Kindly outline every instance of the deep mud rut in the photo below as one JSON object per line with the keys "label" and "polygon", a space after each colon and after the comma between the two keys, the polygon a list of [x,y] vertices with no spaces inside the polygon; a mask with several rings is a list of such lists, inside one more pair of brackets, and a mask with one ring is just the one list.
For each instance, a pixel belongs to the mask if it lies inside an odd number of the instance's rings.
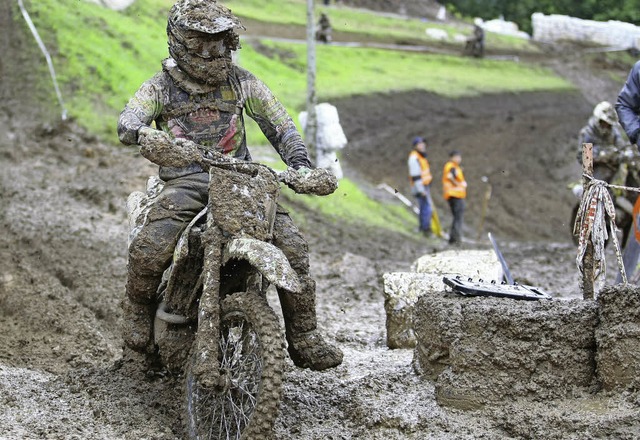
{"label": "deep mud rut", "polygon": [[[133,151],[97,141],[71,123],[49,122],[56,119],[21,93],[26,70],[2,64],[0,155],[0,364],[0,439],[182,439],[180,378],[145,375],[139,359],[122,359],[119,303],[124,290],[127,230],[124,202],[129,192],[141,189],[154,168]],[[345,363],[334,370],[319,373],[301,370],[287,362],[285,393],[275,431],[278,439],[311,439],[638,438],[638,400],[636,394],[577,394],[574,399],[534,402],[511,401],[473,413],[439,407],[434,400],[434,384],[417,376],[411,367],[412,351],[386,349],[381,273],[407,270],[418,256],[445,247],[444,243],[324,221],[309,211],[302,229],[310,241],[312,275],[318,280],[318,309],[320,328],[345,351]],[[516,278],[561,297],[578,296],[575,250],[567,233],[571,199],[564,191],[568,179],[573,178],[575,136],[595,103],[580,94],[557,95],[547,94],[487,96],[461,102],[418,93],[393,96],[360,97],[337,103],[349,143],[343,157],[346,174],[360,181],[374,197],[387,197],[375,189],[381,178],[404,190],[406,145],[414,134],[425,134],[433,143],[432,162],[441,166],[448,148],[461,147],[465,153],[463,165],[472,185],[479,187],[479,177],[488,174],[495,185],[486,229],[494,231]],[[468,247],[488,247],[485,239],[475,240],[481,191],[470,192],[467,228]],[[3,39],[5,49],[36,56],[27,40],[20,44]],[[448,225],[447,211],[434,190],[444,224]],[[11,29],[3,9],[1,29]],[[614,99],[603,90],[598,99]],[[277,300],[272,294],[269,301],[277,308]]]}

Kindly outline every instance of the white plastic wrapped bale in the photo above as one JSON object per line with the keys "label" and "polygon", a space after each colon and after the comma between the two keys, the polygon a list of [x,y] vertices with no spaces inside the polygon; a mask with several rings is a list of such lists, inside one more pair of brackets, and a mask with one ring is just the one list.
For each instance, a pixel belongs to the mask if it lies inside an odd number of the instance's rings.
{"label": "white plastic wrapped bale", "polygon": [[423,295],[441,293],[441,277],[434,275],[405,272],[383,273],[383,288],[385,301],[387,346],[392,349],[415,347],[416,341],[412,323],[413,308],[418,299]]}
{"label": "white plastic wrapped bale", "polygon": [[[478,278],[488,281],[494,280],[501,281],[503,276],[502,267],[495,253],[491,250],[457,250],[453,249],[420,257],[411,265],[411,270],[418,273],[425,273],[439,275],[461,275],[469,277]],[[444,290],[444,283],[441,283],[441,290]]]}
{"label": "white plastic wrapped bale", "polygon": [[[338,179],[343,178],[343,173],[336,153],[347,145],[347,138],[340,124],[338,112],[336,107],[328,103],[321,103],[316,106],[317,129],[316,136],[316,162],[317,167],[330,170]],[[299,113],[299,120],[302,127],[306,132],[307,118],[307,111]]]}
{"label": "white plastic wrapped bale", "polygon": [[448,34],[445,30],[438,28],[426,28],[425,30],[425,34],[429,37],[436,40],[442,41],[446,41],[448,38]]}
{"label": "white plastic wrapped bale", "polygon": [[530,35],[523,31],[519,30],[519,29],[516,23],[504,20],[503,18],[499,18],[481,22],[480,26],[486,31],[498,34],[512,36],[524,39],[530,39]]}
{"label": "white plastic wrapped bale", "polygon": [[585,20],[563,15],[545,15],[541,13],[534,13],[532,16],[533,40],[546,42],[563,41],[570,41],[595,44],[623,49],[634,48],[638,49],[640,38],[640,27],[625,22],[615,21],[601,22],[603,21]]}
{"label": "white plastic wrapped bale", "polygon": [[415,347],[416,341],[413,329],[413,309],[415,304],[420,297],[428,294],[441,295],[446,288],[442,280],[445,275],[479,278],[488,281],[493,280],[500,281],[503,276],[501,265],[492,251],[476,250],[448,250],[419,258],[412,266],[412,272],[405,272],[387,273],[383,275],[383,288],[385,300],[387,342],[388,348],[410,348]]}

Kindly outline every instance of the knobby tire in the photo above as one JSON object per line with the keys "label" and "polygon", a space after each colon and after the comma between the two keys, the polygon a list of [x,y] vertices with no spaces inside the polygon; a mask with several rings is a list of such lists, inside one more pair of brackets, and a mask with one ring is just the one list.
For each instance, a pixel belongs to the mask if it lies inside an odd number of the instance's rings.
{"label": "knobby tire", "polygon": [[197,353],[192,353],[186,370],[187,428],[190,439],[260,440],[272,438],[274,423],[278,413],[282,392],[282,379],[284,368],[284,337],[278,319],[263,296],[241,292],[226,297],[221,303],[220,344],[222,376],[226,378],[222,392],[200,387],[197,378],[192,372]]}

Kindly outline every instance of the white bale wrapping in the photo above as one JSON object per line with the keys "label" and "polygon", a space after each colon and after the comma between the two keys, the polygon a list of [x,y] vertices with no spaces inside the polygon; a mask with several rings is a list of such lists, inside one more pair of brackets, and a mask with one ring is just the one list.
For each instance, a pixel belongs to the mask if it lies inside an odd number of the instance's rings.
{"label": "white bale wrapping", "polygon": [[503,35],[507,35],[512,36],[519,38],[526,39],[530,39],[530,35],[523,31],[519,30],[518,25],[513,22],[507,21],[501,18],[485,21],[481,21],[481,26],[485,31]]}
{"label": "white bale wrapping", "polygon": [[[490,250],[456,250],[454,249],[423,256],[418,259],[412,264],[411,269],[413,272],[446,275],[456,274],[470,277],[479,278],[488,281],[492,280],[501,281],[503,276],[502,267],[495,253]],[[444,285],[442,282],[440,290],[444,290]]]}
{"label": "white bale wrapping", "polygon": [[596,44],[624,49],[631,48],[639,48],[640,36],[640,27],[624,22],[610,20],[606,22],[588,20],[562,15],[545,15],[541,13],[534,13],[532,16],[533,40],[546,42],[563,41],[571,41]]}
{"label": "white bale wrapping", "polygon": [[[321,103],[315,106],[317,122],[316,143],[316,165],[320,168],[328,169],[339,179],[343,177],[342,170],[337,157],[337,152],[345,147],[348,141],[340,123],[337,108],[329,103]],[[307,111],[299,113],[299,120],[302,127],[306,132],[307,118]]]}
{"label": "white bale wrapping", "polygon": [[417,273],[398,272],[383,274],[383,288],[385,300],[387,344],[388,348],[414,348],[416,343],[412,323],[413,308],[419,297],[429,292],[441,290],[442,280],[440,275]]}

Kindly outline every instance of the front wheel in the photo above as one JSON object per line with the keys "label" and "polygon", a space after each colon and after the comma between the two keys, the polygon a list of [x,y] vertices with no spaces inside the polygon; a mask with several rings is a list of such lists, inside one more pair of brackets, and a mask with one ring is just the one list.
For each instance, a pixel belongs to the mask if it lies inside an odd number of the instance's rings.
{"label": "front wheel", "polygon": [[282,377],[284,369],[284,338],[276,315],[263,297],[242,292],[228,296],[221,302],[220,345],[220,385],[216,390],[199,385],[198,377],[192,373],[197,353],[192,353],[186,373],[187,425],[190,439],[267,439],[272,437],[273,425],[277,416],[282,393]]}

